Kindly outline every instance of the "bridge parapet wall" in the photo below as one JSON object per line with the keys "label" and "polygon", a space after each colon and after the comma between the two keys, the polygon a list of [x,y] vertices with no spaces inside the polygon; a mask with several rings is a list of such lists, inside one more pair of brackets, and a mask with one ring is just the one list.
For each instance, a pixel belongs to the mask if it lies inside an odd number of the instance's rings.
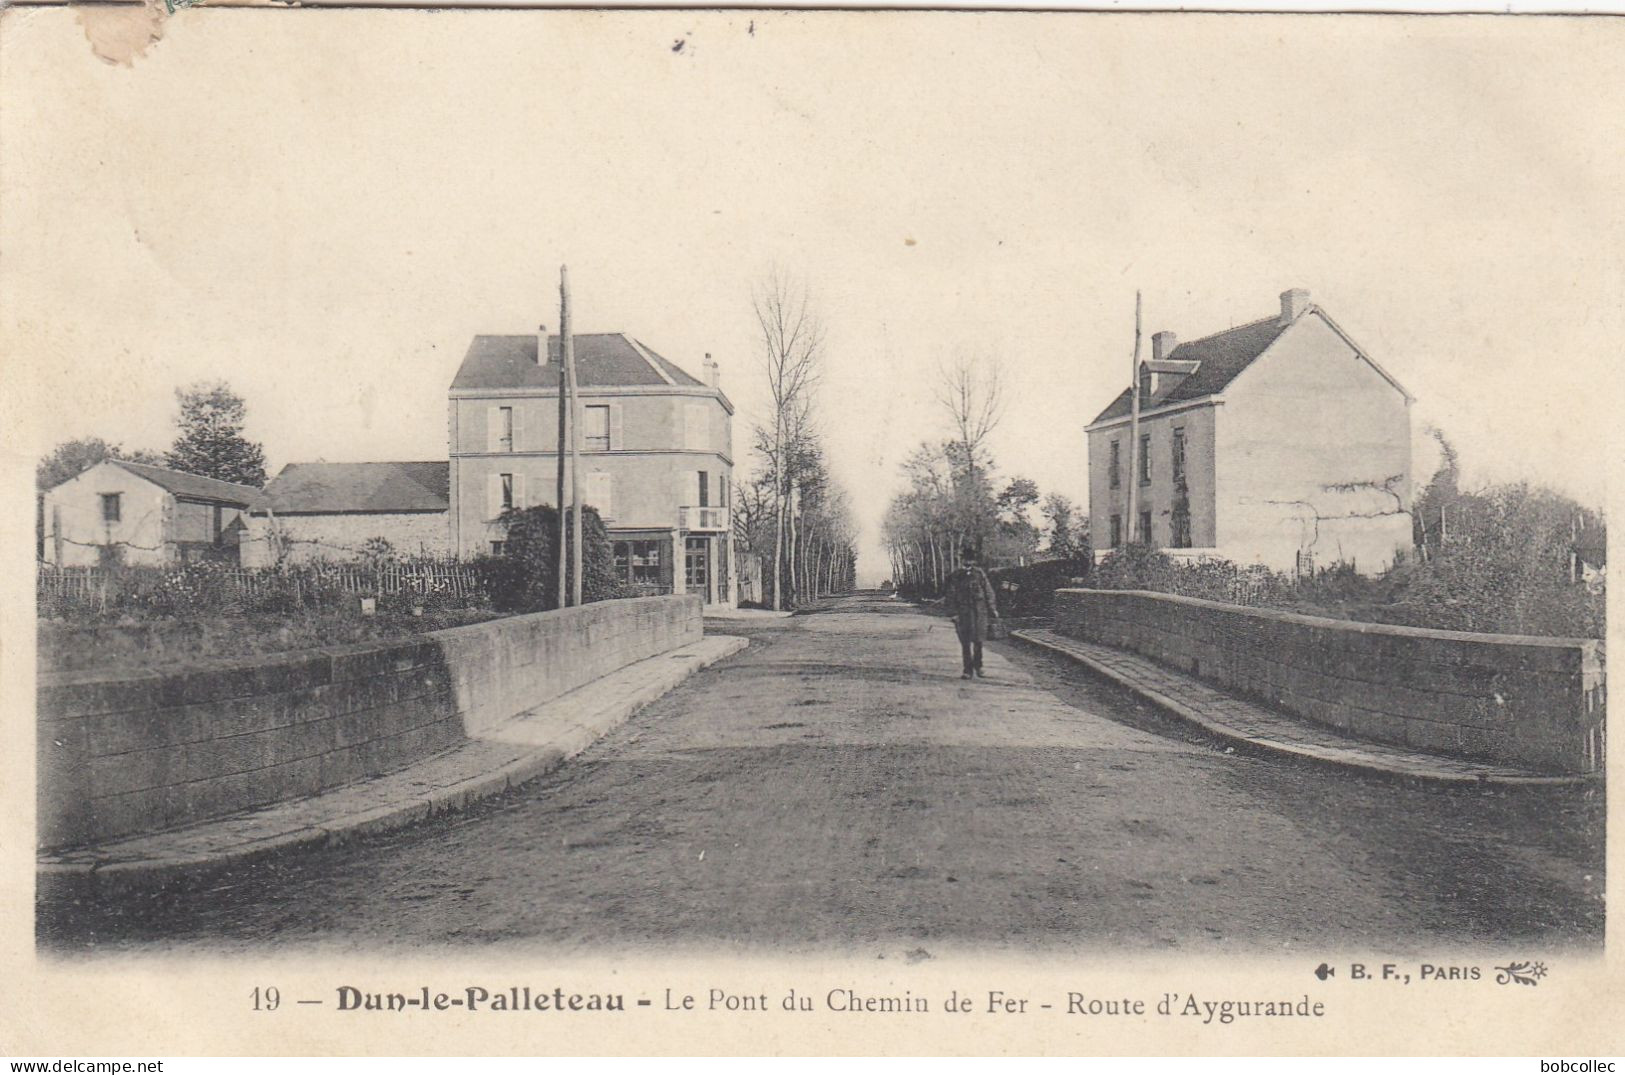
{"label": "bridge parapet wall", "polygon": [[678,595],[600,602],[569,609],[503,618],[397,641],[302,651],[236,662],[210,662],[145,676],[41,675],[37,695],[37,834],[40,847],[63,848],[180,826],[306,795],[397,770],[458,745],[493,726],[627,665],[701,639],[702,607],[698,595]]}
{"label": "bridge parapet wall", "polygon": [[1497,762],[1549,773],[1598,773],[1604,766],[1605,656],[1600,641],[1455,632],[1327,619],[1150,592],[1070,589],[1056,591],[1056,630],[1079,639],[1126,649],[1281,710],[1358,736],[1432,752]]}

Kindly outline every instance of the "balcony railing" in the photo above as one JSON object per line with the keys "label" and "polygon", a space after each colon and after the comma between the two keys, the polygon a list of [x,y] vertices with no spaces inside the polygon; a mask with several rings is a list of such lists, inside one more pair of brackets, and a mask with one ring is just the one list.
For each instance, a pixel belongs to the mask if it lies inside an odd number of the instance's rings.
{"label": "balcony railing", "polygon": [[684,506],[679,508],[679,529],[690,532],[727,532],[729,528],[728,508],[722,507]]}

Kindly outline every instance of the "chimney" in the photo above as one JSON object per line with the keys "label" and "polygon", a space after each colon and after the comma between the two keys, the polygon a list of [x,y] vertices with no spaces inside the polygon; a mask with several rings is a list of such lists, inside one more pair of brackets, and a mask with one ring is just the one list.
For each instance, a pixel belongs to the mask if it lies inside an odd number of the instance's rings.
{"label": "chimney", "polygon": [[549,361],[548,344],[548,337],[547,325],[538,325],[537,335],[537,356],[536,361],[539,366],[547,366]]}
{"label": "chimney", "polygon": [[1152,355],[1154,361],[1160,361],[1169,358],[1171,354],[1177,345],[1177,337],[1175,333],[1168,331],[1161,331],[1152,336]]}
{"label": "chimney", "polygon": [[1281,293],[1281,320],[1283,324],[1289,324],[1295,320],[1310,306],[1310,294],[1308,290],[1300,288],[1293,288]]}
{"label": "chimney", "polygon": [[703,366],[705,382],[714,389],[720,390],[720,371],[718,366],[714,361],[710,353],[705,353]]}

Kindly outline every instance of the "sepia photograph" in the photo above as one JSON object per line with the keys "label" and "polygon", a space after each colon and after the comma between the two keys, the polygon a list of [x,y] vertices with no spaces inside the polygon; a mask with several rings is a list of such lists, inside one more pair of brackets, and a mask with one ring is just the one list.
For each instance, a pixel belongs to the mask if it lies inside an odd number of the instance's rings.
{"label": "sepia photograph", "polygon": [[[1623,25],[1617,18],[771,10],[421,10],[155,1],[0,10],[0,343],[6,388],[5,846],[17,979],[6,1051],[471,1052],[1340,1052],[1549,1053],[1621,1049],[1619,965],[1607,948],[1606,538],[1625,295]],[[89,993],[118,994],[105,1021],[86,1017]]]}

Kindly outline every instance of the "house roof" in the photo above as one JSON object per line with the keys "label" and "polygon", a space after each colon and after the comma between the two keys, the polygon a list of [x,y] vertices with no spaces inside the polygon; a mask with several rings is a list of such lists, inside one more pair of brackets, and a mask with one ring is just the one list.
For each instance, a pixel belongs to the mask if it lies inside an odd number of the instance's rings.
{"label": "house roof", "polygon": [[[560,377],[559,336],[548,337],[549,363],[544,366],[537,364],[537,338],[533,335],[479,335],[474,338],[450,388],[455,389],[534,388],[557,389]],[[707,385],[624,333],[574,335],[577,382],[581,387],[658,386],[672,384],[703,388]]]}
{"label": "house roof", "polygon": [[284,514],[305,514],[446,512],[449,504],[449,463],[442,461],[430,462],[289,463],[269,484],[254,510]]}
{"label": "house roof", "polygon": [[[1181,343],[1165,358],[1178,361],[1194,361],[1200,363],[1195,372],[1178,383],[1164,396],[1154,397],[1149,405],[1157,406],[1201,398],[1221,392],[1249,365],[1269,348],[1288,326],[1277,315],[1198,339]],[[1131,389],[1125,389],[1094,420],[1092,424],[1128,415],[1131,409]]]}
{"label": "house roof", "polygon": [[262,491],[252,486],[228,482],[151,465],[120,460],[107,461],[157,485],[177,496],[214,501],[241,506],[246,506],[258,499]]}

